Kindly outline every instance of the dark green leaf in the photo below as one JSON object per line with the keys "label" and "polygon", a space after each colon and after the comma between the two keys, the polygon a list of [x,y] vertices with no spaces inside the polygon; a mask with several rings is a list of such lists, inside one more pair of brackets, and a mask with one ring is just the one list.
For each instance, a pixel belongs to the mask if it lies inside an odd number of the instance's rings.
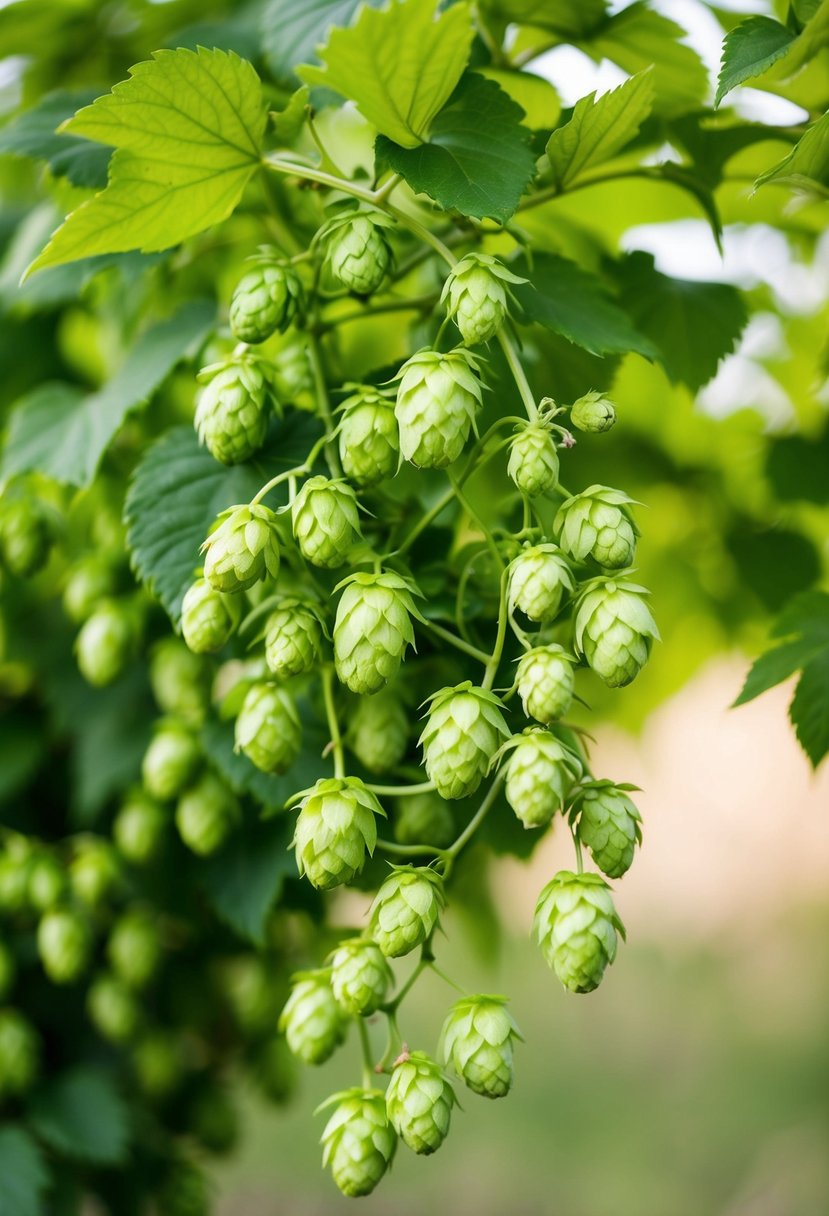
{"label": "dark green leaf", "polygon": [[718,106],[727,93],[736,86],[763,73],[783,55],[796,35],[777,21],[765,16],[755,16],[749,18],[727,34],[724,43],[715,106]]}
{"label": "dark green leaf", "polygon": [[428,143],[405,149],[382,136],[377,139],[377,158],[403,176],[415,192],[426,194],[446,210],[456,210],[475,218],[490,218],[504,223],[512,216],[534,173],[536,160],[530,147],[530,131],[520,124],[524,111],[495,82],[470,72],[461,81],[450,99],[432,123]]}
{"label": "dark green leaf", "polygon": [[75,136],[57,133],[58,126],[82,107],[91,103],[101,90],[85,90],[70,92],[60,91],[48,94],[33,107],[23,112],[0,130],[0,153],[9,153],[47,162],[52,173],[58,177],[66,176],[75,186],[97,189],[105,187],[107,180],[107,167],[112,149]]}
{"label": "dark green leaf", "polygon": [[[262,43],[268,65],[279,84],[287,88],[295,87],[297,80],[294,68],[300,64],[318,62],[317,47],[325,43],[331,27],[348,27],[362,0],[303,0],[300,5],[294,0],[270,0],[265,10],[262,25]],[[373,7],[380,7],[385,0],[363,0]]]}
{"label": "dark green leaf", "polygon": [[42,726],[35,718],[29,718],[19,709],[15,714],[5,713],[0,718],[0,804],[7,803],[32,779],[43,760],[45,748]]}
{"label": "dark green leaf", "polygon": [[820,575],[821,567],[820,557],[813,543],[799,532],[780,528],[759,530],[755,524],[741,523],[727,535],[727,545],[735,559],[742,580],[759,598],[767,609],[777,613],[793,595],[812,586]]}
{"label": "dark green leaf", "polygon": [[289,847],[293,829],[293,816],[281,816],[267,821],[251,819],[239,831],[234,832],[228,846],[208,861],[204,868],[204,880],[209,898],[217,914],[238,933],[258,945],[262,945],[268,914],[279,898],[285,879],[296,874],[296,862]]}
{"label": "dark green leaf", "polygon": [[809,661],[826,648],[826,643],[815,639],[802,637],[776,647],[762,655],[756,660],[749,672],[741,692],[733,704],[736,707],[748,702],[785,680],[804,667]]}
{"label": "dark green leaf", "polygon": [[789,436],[773,441],[769,449],[766,464],[766,471],[778,500],[785,502],[805,501],[820,504],[829,504],[829,428],[818,440],[808,440],[801,436]]}
{"label": "dark green leaf", "polygon": [[808,591],[794,597],[779,615],[772,629],[772,637],[787,637],[797,634],[821,640],[829,647],[829,594],[821,591]]}
{"label": "dark green leaf", "polygon": [[73,787],[71,802],[73,821],[80,826],[90,826],[108,801],[139,778],[142,757],[150,741],[152,706],[146,672],[143,666],[135,666],[111,686],[100,690],[91,689],[79,680],[81,706],[74,716],[74,725],[81,724],[72,755]]}
{"label": "dark green leaf", "polygon": [[484,0],[482,7],[489,14],[510,23],[523,24],[560,36],[563,42],[586,36],[602,23],[607,11],[606,0],[556,0],[555,4],[547,0]]}
{"label": "dark green leaf", "polygon": [[47,1082],[32,1097],[29,1109],[29,1122],[40,1137],[56,1151],[74,1159],[102,1165],[118,1165],[124,1161],[129,1141],[129,1112],[126,1104],[116,1089],[109,1073],[97,1068],[80,1066]]}
{"label": "dark green leaf", "polygon": [[798,740],[815,768],[829,751],[829,646],[806,666],[796,688],[789,712]]}
{"label": "dark green leaf", "polygon": [[49,1175],[43,1154],[31,1136],[22,1128],[13,1124],[6,1124],[0,1128],[0,1212],[5,1216],[41,1216],[43,1196],[49,1185]]}

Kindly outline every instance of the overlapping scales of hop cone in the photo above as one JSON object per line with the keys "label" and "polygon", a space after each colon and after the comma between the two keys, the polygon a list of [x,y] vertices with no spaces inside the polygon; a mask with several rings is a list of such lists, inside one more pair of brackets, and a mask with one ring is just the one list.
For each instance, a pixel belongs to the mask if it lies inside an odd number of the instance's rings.
{"label": "overlapping scales of hop cone", "polygon": [[269,669],[280,681],[312,671],[322,657],[323,639],[323,628],[320,614],[316,606],[306,601],[292,598],[287,598],[280,601],[277,607],[267,618],[265,629],[265,658]]}
{"label": "overlapping scales of hop cone", "polygon": [[616,411],[612,402],[602,393],[591,391],[579,398],[571,407],[570,418],[572,425],[577,429],[586,433],[600,433],[608,430],[616,423]]}
{"label": "overlapping scales of hop cone", "polygon": [[511,750],[506,766],[505,794],[508,802],[525,828],[536,828],[545,826],[557,811],[563,807],[570,789],[583,773],[581,759],[548,730],[530,729],[505,745]]}
{"label": "overlapping scales of hop cone", "polygon": [[637,787],[616,784],[604,780],[589,782],[573,807],[572,816],[578,816],[578,838],[590,851],[595,863],[608,878],[619,878],[630,868],[637,843],[641,843],[641,815],[627,792]]}
{"label": "overlapping scales of hop cone", "polygon": [[0,511],[0,562],[9,572],[22,578],[31,577],[45,565],[52,545],[53,537],[51,523],[44,507],[33,498],[6,499]]}
{"label": "overlapping scales of hop cone", "polygon": [[208,449],[213,457],[226,465],[234,465],[246,460],[262,446],[267,432],[268,420],[269,388],[260,360],[242,355],[208,366],[199,373],[198,380],[203,386],[197,402],[194,424],[200,440]]}
{"label": "overlapping scales of hop cone", "polygon": [[631,583],[603,579],[591,581],[579,600],[575,620],[575,644],[578,652],[583,654],[591,668],[611,687],[625,686],[635,678],[648,659],[653,640],[659,638],[659,632],[652,614],[644,599],[649,594],[645,588]]}
{"label": "overlapping scales of hop cone", "polygon": [[609,487],[595,485],[566,500],[559,509],[554,526],[559,534],[559,545],[575,562],[582,562],[589,557],[606,569],[621,569],[630,565],[635,558],[637,529],[627,508],[633,501],[623,492]]}
{"label": "overlapping scales of hop cone", "polygon": [[238,599],[215,590],[204,578],[198,578],[188,589],[183,598],[181,620],[182,634],[189,649],[197,654],[214,653],[222,648],[233,634],[238,626],[241,615],[241,605]]}
{"label": "overlapping scales of hop cone", "polygon": [[229,312],[230,327],[236,340],[250,344],[262,343],[277,331],[284,331],[292,321],[301,304],[303,295],[301,282],[295,270],[280,261],[265,258],[257,259],[252,268],[243,275],[233,292]]}
{"label": "overlapping scales of hop cone", "polygon": [[445,1061],[474,1093],[490,1098],[501,1098],[509,1092],[513,1079],[513,1041],[522,1037],[514,1020],[507,1007],[506,998],[500,996],[474,995],[460,1000],[453,1005],[443,1027],[442,1036]]}
{"label": "overlapping scales of hop cone", "polygon": [[320,233],[326,249],[325,264],[335,279],[349,290],[361,295],[370,295],[380,287],[391,265],[392,251],[384,230],[393,224],[384,213],[373,210],[357,210],[345,212],[328,223]]}
{"label": "overlapping scales of hop cone", "polygon": [[309,790],[303,792],[293,841],[299,873],[319,889],[328,889],[349,882],[362,870],[367,854],[372,856],[377,838],[376,816],[385,814],[376,798],[357,777],[321,779]]}
{"label": "overlapping scales of hop cone", "polygon": [[389,1120],[399,1136],[413,1152],[428,1156],[440,1147],[449,1131],[452,1108],[456,1101],[455,1093],[437,1063],[421,1051],[404,1051],[395,1063],[386,1093],[386,1103]]}
{"label": "overlapping scales of hop cone", "polygon": [[510,613],[518,609],[535,623],[546,623],[554,619],[559,610],[564,594],[573,590],[574,584],[571,570],[559,548],[550,542],[527,547],[510,564],[509,575],[508,601]]}
{"label": "overlapping scales of hop cone", "polygon": [[344,474],[361,487],[369,487],[395,475],[399,462],[399,433],[393,402],[385,395],[373,387],[360,385],[340,406],[342,417],[338,427],[339,451]]}
{"label": "overlapping scales of hop cone", "polygon": [[559,473],[559,458],[556,446],[548,426],[542,421],[524,425],[511,441],[508,465],[508,474],[519,491],[530,497],[535,497],[548,491],[558,483]]}
{"label": "overlapping scales of hop cone", "polygon": [[278,573],[280,556],[277,532],[277,520],[274,512],[260,504],[248,505],[230,507],[218,517],[218,525],[202,544],[201,551],[204,555],[204,577],[213,589],[222,592],[236,592],[247,589],[266,576],[275,578]]}
{"label": "overlapping scales of hop cone", "polygon": [[607,966],[614,961],[617,949],[617,934],[624,936],[624,928],[616,912],[609,885],[598,874],[561,871],[544,887],[537,901],[533,930],[536,939],[548,963],[566,988],[576,993],[586,993],[595,989],[601,981]]}
{"label": "overlapping scales of hop cone", "polygon": [[294,979],[292,990],[279,1018],[278,1028],[284,1035],[292,1053],[309,1065],[320,1065],[330,1057],[346,1036],[347,1020],[334,996],[328,970],[318,970],[298,974]]}
{"label": "overlapping scales of hop cone", "polygon": [[248,690],[235,724],[235,750],[243,752],[263,772],[280,774],[286,772],[294,763],[299,753],[302,734],[299,716],[292,697],[287,691],[273,683],[256,683]]}
{"label": "overlapping scales of hop cone", "polygon": [[573,658],[557,643],[541,647],[537,647],[524,653],[517,665],[516,686],[525,714],[546,725],[566,715],[572,703],[574,688]]}
{"label": "overlapping scales of hop cone", "polygon": [[440,300],[447,303],[447,315],[454,320],[466,345],[473,345],[489,341],[498,331],[507,313],[507,284],[520,284],[528,281],[512,273],[497,259],[490,255],[472,252],[466,255],[452,268],[445,282]]}
{"label": "overlapping scales of hop cone", "polygon": [[436,871],[425,867],[396,866],[381,886],[371,906],[370,934],[386,957],[401,957],[426,941],[436,928],[440,912],[445,902],[442,878]]}
{"label": "overlapping scales of hop cone", "polygon": [[396,1148],[397,1138],[388,1118],[384,1093],[380,1090],[354,1088],[335,1095],[328,1101],[339,1103],[323,1131],[323,1165],[331,1167],[333,1180],[341,1191],[349,1197],[359,1197],[371,1194],[390,1165]]}
{"label": "overlapping scales of hop cone", "polygon": [[342,479],[329,479],[321,475],[308,478],[292,503],[292,523],[294,535],[301,553],[310,563],[321,568],[334,568],[343,564],[354,545],[360,538],[359,516],[357,499],[353,489]]}
{"label": "overlapping scales of hop cone", "polygon": [[335,666],[338,677],[351,691],[361,695],[377,693],[399,669],[407,647],[414,644],[414,633],[411,617],[421,618],[414,604],[412,583],[389,570],[379,573],[357,572],[338,585],[344,589],[338,605],[333,632]]}
{"label": "overlapping scales of hop cone", "polygon": [[445,354],[424,349],[411,357],[400,369],[395,412],[399,427],[400,450],[404,458],[420,468],[444,468],[457,459],[463,450],[482,402],[482,386],[476,374],[477,360],[464,349],[457,349]]}
{"label": "overlapping scales of hop cone", "polygon": [[457,686],[441,689],[430,698],[427,721],[419,740],[423,748],[426,771],[441,797],[452,800],[469,796],[477,789],[489,768],[491,760],[501,743],[509,734],[502,712],[502,702],[492,693],[466,681]]}
{"label": "overlapping scales of hop cone", "polygon": [[217,774],[208,771],[197,782],[181,795],[177,805],[175,817],[176,826],[183,841],[192,851],[202,856],[207,856],[220,848],[240,819],[241,813],[238,801],[232,791]]}
{"label": "overlapping scales of hop cone", "polygon": [[364,938],[355,938],[342,943],[331,957],[331,986],[336,999],[345,1012],[357,1016],[367,1016],[375,1012],[384,1001],[393,982],[392,973],[384,955],[375,942]]}
{"label": "overlapping scales of hop cone", "polygon": [[366,769],[375,774],[389,772],[401,762],[407,750],[410,736],[409,712],[397,692],[389,687],[371,696],[360,697],[350,715],[346,740],[352,752]]}

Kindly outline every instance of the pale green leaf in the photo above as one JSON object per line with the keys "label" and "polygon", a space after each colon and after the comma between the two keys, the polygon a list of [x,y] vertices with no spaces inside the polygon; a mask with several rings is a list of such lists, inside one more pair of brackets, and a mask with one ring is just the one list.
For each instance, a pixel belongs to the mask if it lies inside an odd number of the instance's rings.
{"label": "pale green leaf", "polygon": [[788,185],[799,190],[829,198],[829,112],[813,123],[788,155],[774,167],[759,177],[756,183],[758,187],[771,182]]}
{"label": "pale green leaf", "polygon": [[784,55],[795,37],[793,33],[780,23],[766,16],[754,16],[741,23],[725,37],[715,106],[718,106],[727,93],[740,84],[761,75]]}
{"label": "pale green leaf", "polygon": [[58,1152],[74,1159],[104,1165],[118,1165],[125,1159],[129,1138],[129,1112],[126,1103],[116,1089],[109,1073],[97,1068],[81,1066],[48,1081],[34,1094],[30,1104],[29,1121],[39,1136]]}
{"label": "pale green leaf", "polygon": [[611,159],[637,134],[642,124],[650,114],[653,102],[653,73],[648,69],[629,79],[615,89],[596,98],[595,92],[579,100],[568,123],[553,132],[546,148],[556,183],[563,188],[587,171]]}
{"label": "pale green leaf", "polygon": [[561,103],[558,94],[552,84],[542,77],[527,71],[516,71],[487,67],[478,70],[479,74],[493,81],[524,110],[524,125],[533,130],[549,130],[554,128],[559,119],[561,111]]}
{"label": "pale green leaf", "polygon": [[829,751],[829,647],[804,668],[789,709],[789,715],[799,742],[815,769]]}
{"label": "pale green leaf", "polygon": [[465,68],[474,32],[467,3],[460,2],[439,15],[437,0],[393,0],[383,12],[364,7],[352,28],[332,30],[327,45],[319,51],[323,67],[305,66],[299,74],[308,83],[327,87],[355,102],[362,115],[381,133],[403,147],[414,148],[426,138],[433,119],[451,95]]}
{"label": "pale green leaf", "polygon": [[41,1216],[43,1198],[49,1184],[49,1174],[43,1154],[29,1133],[16,1124],[6,1124],[0,1128],[0,1211],[7,1216]]}
{"label": "pale green leaf", "polygon": [[147,253],[165,249],[226,218],[234,209],[259,162],[266,115],[260,82],[251,64],[223,51],[157,51],[152,59],[131,68],[131,77],[68,121],[61,130],[118,148],[111,161],[108,187],[73,211],[28,271],[89,256],[138,249]]}
{"label": "pale green leaf", "polygon": [[274,135],[278,144],[287,145],[292,144],[301,131],[306,121],[310,90],[304,85],[293,93],[284,109],[278,112],[272,111],[270,115]]}
{"label": "pale green leaf", "polygon": [[380,8],[385,0],[301,0],[269,0],[262,18],[262,44],[268,65],[277,82],[287,89],[296,85],[296,65],[317,62],[316,49],[325,42],[329,32],[334,27],[345,27],[349,25],[361,3]]}

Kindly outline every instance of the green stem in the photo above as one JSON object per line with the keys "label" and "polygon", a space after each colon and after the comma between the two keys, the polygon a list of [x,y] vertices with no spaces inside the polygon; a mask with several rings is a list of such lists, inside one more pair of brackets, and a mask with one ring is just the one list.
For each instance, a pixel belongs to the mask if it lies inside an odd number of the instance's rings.
{"label": "green stem", "polygon": [[422,783],[405,786],[394,786],[378,785],[367,783],[366,787],[377,796],[412,796],[433,791],[435,787],[433,781],[422,782]]}
{"label": "green stem", "polygon": [[434,960],[430,938],[422,945],[420,958],[416,966],[410,974],[406,981],[391,1001],[380,1007],[383,1011],[390,1015],[395,1015],[399,1007],[422,973]]}
{"label": "green stem", "polygon": [[507,601],[507,589],[508,577],[506,568],[502,573],[500,584],[500,596],[497,633],[494,648],[482,681],[482,688],[491,690],[502,657],[506,637],[508,616]]}
{"label": "green stem", "polygon": [[278,172],[316,182],[331,189],[346,193],[369,204],[375,204],[375,193],[351,182],[310,165],[291,160],[277,155],[265,156],[263,162],[266,167]]}
{"label": "green stem", "polygon": [[505,777],[503,770],[497,774],[477,811],[466,827],[451,846],[445,851],[447,860],[445,871],[447,877],[452,863],[477,830],[487,815],[493,804]]}
{"label": "green stem", "polygon": [[575,849],[577,874],[581,875],[584,870],[582,848],[576,829],[571,827],[571,832]]}
{"label": "green stem", "polygon": [[414,297],[377,302],[319,322],[317,332],[323,333],[334,329],[344,324],[358,321],[375,316],[404,311],[426,312],[434,306],[438,298],[435,292],[421,297]]}
{"label": "green stem", "polygon": [[322,678],[326,715],[329,728],[334,759],[335,777],[340,778],[345,777],[345,762],[343,742],[334,702],[333,675],[333,668],[327,665],[322,672]]}
{"label": "green stem", "polygon": [[496,335],[517,386],[530,421],[535,421],[538,416],[538,409],[530,386],[514,345],[502,325]]}
{"label": "green stem", "polygon": [[402,179],[401,175],[397,173],[393,173],[382,186],[377,188],[374,192],[375,202],[380,203],[388,199],[389,197],[400,183]]}
{"label": "green stem", "polygon": [[423,620],[422,624],[437,636],[463,652],[485,664],[489,663],[490,655],[477,647],[466,642],[450,631],[430,620]]}
{"label": "green stem", "polygon": [[455,496],[454,490],[451,486],[437,502],[418,522],[393,553],[397,555],[404,554],[411,546],[422,532],[432,523],[453,500]]}
{"label": "green stem", "polygon": [[320,415],[324,423],[326,440],[325,445],[326,458],[331,474],[334,478],[341,478],[343,474],[338,452],[333,437],[334,425],[322,362],[320,347],[316,337],[310,334],[308,348],[314,383],[315,394]]}
{"label": "green stem", "polygon": [[402,845],[379,837],[376,842],[376,848],[392,856],[409,857],[421,857],[425,854],[430,854],[442,859],[445,850],[429,845]]}
{"label": "green stem", "polygon": [[360,1036],[363,1060],[362,1083],[364,1089],[373,1089],[375,1072],[369,1032],[365,1021],[361,1016],[357,1021]]}

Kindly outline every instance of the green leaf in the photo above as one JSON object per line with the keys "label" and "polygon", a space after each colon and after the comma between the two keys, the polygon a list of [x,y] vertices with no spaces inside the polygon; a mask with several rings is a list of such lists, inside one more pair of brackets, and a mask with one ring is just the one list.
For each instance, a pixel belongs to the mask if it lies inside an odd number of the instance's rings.
{"label": "green leaf", "polygon": [[513,70],[488,67],[477,69],[479,74],[499,85],[501,89],[519,105],[524,112],[524,124],[532,130],[551,130],[559,120],[561,110],[561,103],[557,91],[549,81],[542,77],[526,70]]}
{"label": "green leaf", "polygon": [[296,862],[289,848],[293,827],[293,817],[283,816],[265,821],[253,818],[232,834],[229,844],[218,854],[209,859],[203,870],[205,887],[214,911],[235,931],[259,946],[263,945],[268,914],[279,898],[286,878],[296,876]]}
{"label": "green leaf", "polygon": [[427,137],[431,122],[452,93],[466,65],[474,32],[467,3],[457,3],[439,15],[438,0],[390,0],[389,6],[380,12],[365,6],[354,25],[346,30],[332,29],[326,46],[319,52],[323,67],[304,66],[299,73],[307,83],[324,86],[355,102],[361,113],[378,131],[406,149],[415,147]]}
{"label": "green leaf", "polygon": [[829,646],[829,594],[821,591],[808,591],[795,596],[780,613],[771,631],[773,637],[787,637],[796,634],[822,641],[825,645]]}
{"label": "green leaf", "polygon": [[780,23],[766,16],[754,16],[741,23],[727,34],[724,43],[715,106],[719,106],[726,94],[743,82],[761,75],[784,54],[796,36]]}
{"label": "green leaf", "polygon": [[49,1184],[49,1175],[43,1154],[31,1136],[19,1126],[12,1124],[0,1126],[0,1211],[8,1216],[41,1216],[43,1199]]}
{"label": "green leaf", "polygon": [[13,154],[47,162],[52,173],[57,177],[66,177],[75,186],[98,189],[105,185],[111,149],[78,137],[56,132],[59,125],[72,116],[80,107],[88,105],[96,96],[95,90],[59,91],[45,95],[36,105],[20,114],[0,130],[0,153]]}
{"label": "green leaf", "polygon": [[2,463],[2,474],[7,477],[26,471],[38,470],[62,482],[80,486],[91,484],[104,453],[130,410],[147,401],[180,360],[192,357],[205,340],[214,323],[214,306],[206,301],[191,301],[170,319],[151,328],[139,338],[119,372],[98,392],[86,395],[76,387],[58,382],[41,384],[13,407]]}
{"label": "green leaf", "polygon": [[778,500],[784,502],[806,501],[823,505],[829,504],[829,478],[826,473],[829,468],[829,427],[818,439],[810,439],[797,435],[787,436],[773,441],[768,451],[766,462],[766,472]]}
{"label": "green leaf", "polygon": [[[148,449],[137,468],[127,496],[125,510],[132,561],[139,578],[156,594],[176,624],[179,620],[181,600],[200,564],[199,549],[217,514],[231,505],[248,502],[262,485],[277,472],[301,465],[320,432],[317,420],[308,415],[295,413],[273,426],[270,440],[251,463],[228,468],[218,463],[207,451],[199,446],[193,427],[175,427]],[[269,504],[286,500],[287,490],[283,484],[268,499]]]}
{"label": "green leaf", "polygon": [[829,751],[829,646],[806,666],[798,683],[789,710],[789,715],[799,742],[815,769]]}
{"label": "green leaf", "polygon": [[127,1105],[116,1089],[109,1073],[97,1068],[80,1066],[49,1081],[33,1095],[29,1109],[29,1122],[38,1135],[57,1152],[74,1159],[99,1165],[119,1165],[125,1160],[129,1139],[129,1114]]}
{"label": "green leaf", "polygon": [[789,185],[804,192],[817,194],[829,199],[829,112],[812,124],[791,152],[780,162],[757,179],[756,187],[772,182]]}
{"label": "green leaf", "polygon": [[445,107],[433,122],[429,142],[414,148],[401,147],[380,135],[376,145],[378,159],[403,176],[414,192],[426,194],[446,210],[455,210],[475,218],[490,218],[504,223],[512,216],[535,171],[535,157],[530,146],[530,131],[520,124],[524,112],[496,83],[475,73],[467,73]]}
{"label": "green leaf", "polygon": [[143,755],[150,741],[153,707],[146,670],[143,665],[135,665],[109,687],[102,689],[91,689],[80,679],[78,691],[78,708],[73,720],[75,743],[71,757],[73,784],[71,799],[71,815],[74,825],[87,827],[94,823],[109,800],[139,779]]}
{"label": "green leaf", "polygon": [[563,41],[570,41],[588,34],[603,21],[607,11],[606,0],[556,0],[555,4],[547,0],[483,0],[482,7],[486,12],[507,22],[526,25],[560,36]]}
{"label": "green leaf", "polygon": [[584,173],[614,157],[637,134],[653,105],[653,72],[649,69],[632,77],[617,88],[598,97],[593,93],[578,101],[569,122],[552,133],[546,149],[556,183],[563,189]]}
{"label": "green leaf", "polygon": [[[270,0],[265,9],[262,21],[262,44],[268,65],[276,81],[285,88],[293,88],[297,80],[295,65],[317,63],[316,48],[325,42],[332,27],[345,27],[350,24],[360,4],[361,0],[304,0],[300,5],[294,0]],[[380,8],[386,0],[362,0],[364,4]]]}
{"label": "green leaf", "polygon": [[813,638],[802,637],[795,640],[776,647],[762,655],[755,661],[747,676],[743,688],[732,706],[736,707],[749,702],[791,676],[826,648],[826,643]]}
{"label": "green leaf", "polygon": [[156,52],[153,58],[132,68],[130,77],[65,124],[63,130],[115,147],[107,188],[72,213],[28,271],[93,255],[139,249],[147,253],[168,248],[226,218],[235,208],[249,179],[259,163],[266,116],[260,81],[251,65],[230,52],[181,50]]}
{"label": "green leaf", "polygon": [[659,358],[672,381],[683,381],[694,393],[712,378],[721,359],[733,351],[747,320],[745,304],[736,287],[725,284],[684,280],[668,277],[655,270],[653,256],[637,251],[619,263],[617,272],[622,286],[623,303],[637,329],[654,343],[659,351]]}
{"label": "green leaf", "polygon": [[297,137],[305,125],[307,114],[307,109],[310,92],[307,86],[303,86],[293,93],[284,109],[270,114],[274,136],[279,144],[291,144]]}
{"label": "green leaf", "polygon": [[531,267],[522,257],[513,267],[517,273],[527,277],[529,282],[512,288],[515,295],[528,317],[595,355],[635,352],[649,359],[657,357],[659,352],[634,326],[623,310],[609,297],[601,280],[570,261],[555,255],[542,253],[535,256]]}

